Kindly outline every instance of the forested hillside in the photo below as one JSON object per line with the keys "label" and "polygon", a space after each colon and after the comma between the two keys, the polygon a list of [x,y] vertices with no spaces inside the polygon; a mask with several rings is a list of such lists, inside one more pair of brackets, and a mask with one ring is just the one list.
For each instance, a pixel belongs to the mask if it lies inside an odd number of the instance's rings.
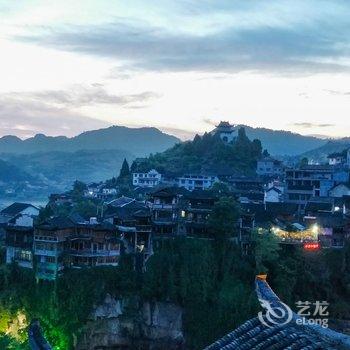
{"label": "forested hillside", "polygon": [[28,181],[32,180],[32,177],[27,173],[14,165],[10,163],[0,159],[0,182],[17,182]]}
{"label": "forested hillside", "polygon": [[255,172],[256,162],[261,156],[262,152],[261,142],[256,139],[252,141],[247,137],[244,128],[240,128],[236,140],[231,144],[227,144],[222,141],[219,136],[206,133],[202,136],[196,135],[194,140],[178,144],[162,153],[158,153],[147,158],[133,163],[132,170],[143,171],[147,171],[153,168],[164,174],[171,176],[177,176],[188,173],[211,173],[215,174],[222,173],[238,173],[251,174]]}

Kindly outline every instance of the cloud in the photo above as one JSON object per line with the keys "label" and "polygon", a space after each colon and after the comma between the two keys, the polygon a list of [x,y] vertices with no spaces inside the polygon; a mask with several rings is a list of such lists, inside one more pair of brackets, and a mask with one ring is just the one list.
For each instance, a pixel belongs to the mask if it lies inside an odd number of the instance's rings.
{"label": "cloud", "polygon": [[81,114],[72,112],[66,108],[60,108],[54,107],[42,102],[27,100],[19,98],[6,96],[1,95],[0,98],[0,130],[2,135],[16,135],[22,137],[27,137],[32,136],[38,133],[43,133],[55,136],[62,135],[73,136],[87,130],[103,128],[111,125],[106,122],[91,118]]}
{"label": "cloud", "polygon": [[342,19],[335,22],[324,19],[315,22],[293,27],[270,26],[266,24],[247,28],[228,24],[219,30],[206,34],[170,31],[163,28],[137,23],[117,21],[109,24],[84,26],[69,25],[63,29],[53,28],[24,36],[18,36],[14,39],[64,50],[110,58],[123,62],[125,70],[174,71],[194,71],[217,72],[259,71],[276,72],[280,74],[298,73],[307,74],[321,72],[349,71],[350,66],[342,59],[350,56],[349,41],[350,27]]}
{"label": "cloud", "polygon": [[335,90],[325,89],[324,91],[332,95],[344,96],[348,96],[350,95],[350,91],[345,91]]}
{"label": "cloud", "polygon": [[335,125],[336,124],[320,123],[302,122],[297,122],[290,125],[303,128],[316,128],[314,127],[321,128],[334,127]]}
{"label": "cloud", "polygon": [[219,122],[216,121],[209,118],[203,118],[202,121],[207,124],[213,127],[216,127],[217,126]]}
{"label": "cloud", "polygon": [[109,94],[103,87],[98,84],[94,84],[88,87],[80,86],[76,86],[68,90],[49,90],[34,92],[14,92],[6,94],[5,96],[16,97],[36,101],[44,101],[47,103],[62,106],[69,108],[74,108],[99,104],[115,104],[121,106],[131,106],[138,103],[144,103],[151,99],[158,98],[158,94],[148,91],[136,94],[122,95]]}
{"label": "cloud", "polygon": [[159,127],[160,130],[164,132],[169,134],[174,135],[182,140],[189,140],[193,139],[197,132],[185,130],[183,129],[171,127]]}

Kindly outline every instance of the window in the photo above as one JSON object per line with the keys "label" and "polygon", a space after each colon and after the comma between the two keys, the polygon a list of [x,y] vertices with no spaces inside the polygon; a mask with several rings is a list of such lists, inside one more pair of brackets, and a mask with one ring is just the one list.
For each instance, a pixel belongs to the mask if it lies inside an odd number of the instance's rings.
{"label": "window", "polygon": [[50,263],[56,263],[55,257],[47,256],[45,258],[45,262]]}

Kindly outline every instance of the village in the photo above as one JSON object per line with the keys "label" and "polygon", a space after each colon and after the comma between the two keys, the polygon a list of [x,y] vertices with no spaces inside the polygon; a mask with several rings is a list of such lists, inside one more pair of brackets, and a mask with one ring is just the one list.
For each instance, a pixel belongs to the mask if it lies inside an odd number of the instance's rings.
{"label": "village", "polygon": [[[229,196],[239,203],[240,209],[238,219],[233,224],[236,234],[229,238],[241,246],[243,254],[249,254],[252,241],[252,232],[263,234],[269,232],[275,235],[281,244],[299,246],[306,251],[316,251],[322,249],[341,249],[350,234],[350,187],[349,183],[350,155],[349,151],[329,155],[327,164],[300,164],[292,168],[266,154],[256,164],[256,176],[238,176],[234,174],[217,173],[185,174],[177,178],[168,178],[154,168],[145,173],[137,172],[131,173],[126,160],[123,167],[127,169],[133,196],[122,195],[117,185],[112,186],[111,182],[93,183],[82,186],[80,200],[96,203],[96,215],[87,217],[68,209],[73,208],[77,197],[69,192],[51,195],[46,208],[64,208],[68,214],[42,216],[40,208],[29,203],[14,203],[0,211],[1,243],[6,250],[6,264],[15,263],[24,268],[33,269],[37,279],[55,280],[66,268],[79,268],[108,265],[117,266],[122,256],[133,255],[136,269],[144,270],[148,259],[153,253],[159,241],[181,237],[212,239],[208,231],[210,218],[213,209],[222,196]],[[225,143],[233,142],[236,130],[227,122],[221,122],[214,131]]]}

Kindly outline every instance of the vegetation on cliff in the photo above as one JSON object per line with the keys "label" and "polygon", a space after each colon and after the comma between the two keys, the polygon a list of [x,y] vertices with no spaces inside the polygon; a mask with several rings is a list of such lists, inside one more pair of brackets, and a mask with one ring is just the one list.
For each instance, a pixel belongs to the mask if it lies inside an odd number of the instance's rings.
{"label": "vegetation on cliff", "polygon": [[[6,331],[7,324],[19,312],[24,313],[29,320],[37,317],[41,319],[47,338],[55,345],[55,349],[71,349],[73,345],[73,335],[78,337],[93,306],[102,301],[106,293],[118,296],[137,295],[147,300],[168,301],[181,305],[184,310],[184,329],[188,349],[199,349],[228,332],[249,318],[254,317],[259,309],[254,290],[254,280],[256,273],[264,271],[269,273],[269,282],[281,298],[292,307],[297,300],[307,301],[326,300],[330,303],[330,314],[332,318],[350,318],[350,244],[342,250],[324,250],[320,252],[307,253],[295,248],[280,248],[271,235],[263,237],[257,234],[255,248],[251,254],[243,255],[239,247],[232,241],[211,240],[180,238],[159,242],[156,252],[148,261],[146,274],[134,272],[129,261],[124,261],[119,268],[110,267],[68,271],[54,283],[42,282],[36,283],[34,277],[27,271],[23,271],[14,265],[8,267],[2,266],[0,270],[0,305],[1,319],[7,321],[0,323],[0,333]],[[26,349],[25,334],[17,340],[12,340],[7,336],[0,337],[0,342],[12,342],[15,349]]]}

